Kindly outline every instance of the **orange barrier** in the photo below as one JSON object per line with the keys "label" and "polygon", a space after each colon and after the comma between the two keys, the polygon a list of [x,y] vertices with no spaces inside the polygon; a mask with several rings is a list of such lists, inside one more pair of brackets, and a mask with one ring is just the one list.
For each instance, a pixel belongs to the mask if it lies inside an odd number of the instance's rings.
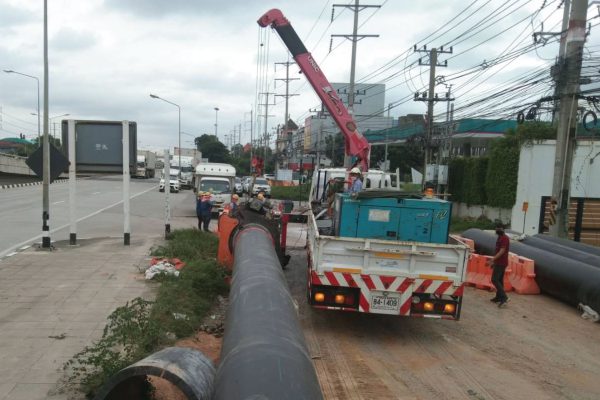
{"label": "orange barrier", "polygon": [[472,253],[475,251],[475,244],[474,240],[462,237],[461,235],[451,234],[450,237],[455,240],[469,247]]}
{"label": "orange barrier", "polygon": [[[492,270],[489,260],[493,257],[477,254],[472,254],[467,265],[467,278],[465,283],[469,286],[473,286],[479,289],[488,290],[495,290],[495,289],[491,281]],[[509,265],[506,270],[504,277],[504,289],[506,292],[514,290],[509,278],[512,273],[511,266]]]}
{"label": "orange barrier", "polygon": [[521,294],[540,294],[540,289],[535,280],[535,276],[534,261],[530,259],[523,257],[513,253],[509,253],[509,266],[511,270],[509,277],[510,282],[514,288],[515,292]]}
{"label": "orange barrier", "polygon": [[218,228],[217,228],[219,240],[217,256],[217,261],[226,267],[231,270],[233,266],[233,256],[229,248],[229,239],[231,234],[233,230],[238,224],[238,219],[230,217],[226,214],[219,215],[218,224]]}

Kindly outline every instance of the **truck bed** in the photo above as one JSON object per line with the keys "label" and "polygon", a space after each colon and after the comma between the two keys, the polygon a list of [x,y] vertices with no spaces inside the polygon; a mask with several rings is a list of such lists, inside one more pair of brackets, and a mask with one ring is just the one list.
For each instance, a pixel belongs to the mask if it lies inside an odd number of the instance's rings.
{"label": "truck bed", "polygon": [[454,286],[461,285],[465,276],[469,253],[469,248],[451,238],[449,244],[442,244],[342,237],[320,235],[317,228],[317,223],[313,214],[309,211],[308,222],[308,245],[312,260],[313,269],[318,273],[328,271],[366,274],[373,275],[398,276],[415,279],[428,279],[452,281]]}

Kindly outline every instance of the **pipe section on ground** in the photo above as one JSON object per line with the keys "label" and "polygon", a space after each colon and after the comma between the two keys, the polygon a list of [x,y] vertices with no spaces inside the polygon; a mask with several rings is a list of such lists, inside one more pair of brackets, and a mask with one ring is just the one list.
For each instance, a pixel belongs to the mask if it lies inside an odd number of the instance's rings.
{"label": "pipe section on ground", "polygon": [[[590,266],[600,268],[600,255],[597,256],[590,253],[584,252],[572,247],[568,247],[562,244],[544,240],[536,236],[529,236],[520,241],[521,243],[549,252],[574,260],[590,265]],[[562,242],[567,242],[566,240],[562,240]]]}
{"label": "pipe section on ground", "polygon": [[589,245],[584,243],[553,237],[546,234],[537,234],[532,237],[534,237],[546,241],[557,244],[574,249],[587,253],[600,257],[600,248],[598,247]]}
{"label": "pipe section on ground", "polygon": [[189,400],[210,400],[212,394],[215,369],[211,361],[200,352],[189,348],[169,347],[153,354],[123,369],[113,376],[100,390],[94,400],[113,400],[124,399],[133,400],[146,398],[142,390],[147,376],[156,376],[167,380],[179,388]]}
{"label": "pipe section on ground", "polygon": [[292,399],[323,399],[312,361],[307,349],[295,306],[274,248],[274,242],[267,230],[253,224],[236,232],[233,239],[234,263],[220,364],[216,375],[214,400],[268,399],[277,400]]}
{"label": "pipe section on ground", "polygon": [[[593,308],[596,312],[600,312],[600,268],[596,268],[584,263],[521,243],[510,241],[510,251],[535,261],[536,282],[542,291],[558,299],[575,306],[582,303]],[[461,235],[474,241],[476,252],[480,254],[493,255],[495,251],[496,236],[477,229],[469,229]]]}

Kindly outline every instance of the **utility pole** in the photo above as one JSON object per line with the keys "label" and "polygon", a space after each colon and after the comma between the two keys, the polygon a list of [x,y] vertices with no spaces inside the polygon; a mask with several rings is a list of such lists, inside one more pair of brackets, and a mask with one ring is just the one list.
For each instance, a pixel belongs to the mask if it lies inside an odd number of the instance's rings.
{"label": "utility pole", "polygon": [[[356,53],[357,42],[367,37],[379,37],[379,35],[358,35],[358,13],[368,8],[380,8],[380,5],[360,5],[359,0],[355,0],[354,4],[333,4],[333,8],[338,7],[347,8],[353,11],[354,17],[353,32],[351,35],[343,34],[335,34],[330,37],[342,37],[352,41],[351,69],[350,74],[350,80],[348,98],[348,110],[350,114],[354,114],[355,92],[355,75]],[[333,22],[333,11],[331,21]]]}
{"label": "utility pole", "polygon": [[299,80],[299,78],[289,78],[289,66],[295,64],[295,62],[286,61],[288,62],[278,62],[274,65],[284,65],[286,69],[286,78],[277,78],[274,80],[280,80],[285,82],[285,94],[275,94],[275,96],[285,97],[285,106],[284,125],[284,129],[286,128],[288,123],[289,117],[288,108],[289,110],[289,97],[300,95],[298,94],[289,94],[289,82],[293,80]]}
{"label": "utility pole", "polygon": [[[298,94],[289,94],[289,82],[293,80],[299,80],[299,78],[289,78],[289,66],[296,63],[289,61],[285,62],[279,62],[274,65],[284,65],[286,69],[286,78],[278,78],[274,80],[281,80],[285,82],[285,95],[277,94],[275,96],[285,97],[285,107],[284,122],[283,127],[281,133],[281,137],[278,138],[278,140],[284,140],[283,135],[286,135],[285,139],[286,145],[284,148],[287,147],[287,143],[289,142],[289,132],[288,128],[289,114],[289,97],[298,96]],[[278,146],[276,146],[276,151],[278,151]],[[288,155],[288,162],[289,160],[289,154]],[[287,152],[289,153],[289,148]]]}
{"label": "utility pole", "polygon": [[[265,114],[261,116],[265,117],[264,118],[264,130],[263,137],[265,142],[265,146],[266,146],[268,142],[266,142],[266,140],[268,136],[268,131],[267,127],[268,123],[268,118],[270,117],[274,117],[274,115],[268,115],[269,105],[275,105],[275,103],[271,104],[269,102],[269,95],[273,95],[276,93],[268,92],[262,92],[259,94],[264,94],[265,96],[265,103],[261,103],[260,105],[264,105],[265,107]],[[266,147],[264,150],[264,158],[266,158]]]}
{"label": "utility pole", "polygon": [[569,24],[571,5],[571,0],[563,0],[563,18],[561,32],[534,32],[533,36],[534,44],[541,43],[546,44],[548,40],[547,37],[553,37],[560,36],[560,41],[559,52],[557,58],[557,62],[551,69],[551,74],[555,81],[554,100],[554,108],[552,112],[552,123],[554,124],[558,122],[556,117],[559,109],[559,100],[561,87],[559,82],[560,78],[561,65],[562,65],[564,61],[567,35]]}
{"label": "utility pole", "polygon": [[422,49],[417,49],[415,44],[414,49],[415,52],[422,52],[429,53],[429,63],[424,63],[420,57],[419,61],[419,65],[430,65],[429,88],[428,92],[421,95],[419,93],[415,93],[414,101],[425,101],[428,103],[427,120],[427,129],[425,137],[424,154],[424,163],[422,184],[422,188],[425,189],[427,166],[432,158],[432,151],[431,140],[433,133],[433,119],[434,103],[438,101],[450,101],[450,98],[439,98],[435,92],[435,86],[436,82],[435,75],[436,66],[447,67],[447,61],[438,65],[437,58],[438,53],[443,54],[452,54],[452,47],[448,50],[444,50],[443,46],[439,49],[433,48],[429,51],[424,45]]}
{"label": "utility pole", "polygon": [[556,223],[550,226],[550,235],[557,237],[567,238],[569,226],[568,214],[573,158],[575,143],[579,89],[583,49],[586,33],[586,24],[588,0],[573,0],[565,42],[565,50],[564,57],[559,55],[558,70],[558,80],[560,87],[560,107],[559,111],[552,195],[552,202],[556,208]]}
{"label": "utility pole", "polygon": [[[43,207],[42,248],[51,248],[51,242],[48,221],[50,219],[49,212],[49,196],[50,174],[50,147],[48,131],[49,127],[48,121],[49,103],[48,105],[49,93],[48,48],[48,31],[47,14],[48,16],[47,0],[44,0],[44,109],[43,138]],[[38,111],[38,119],[39,117],[39,109]]]}

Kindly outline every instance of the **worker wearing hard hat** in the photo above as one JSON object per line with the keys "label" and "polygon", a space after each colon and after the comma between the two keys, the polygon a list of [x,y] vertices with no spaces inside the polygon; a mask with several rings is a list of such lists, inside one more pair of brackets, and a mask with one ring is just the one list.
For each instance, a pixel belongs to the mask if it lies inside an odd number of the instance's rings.
{"label": "worker wearing hard hat", "polygon": [[347,192],[351,194],[357,193],[361,191],[362,189],[363,182],[362,181],[362,175],[360,169],[357,167],[355,167],[351,169],[350,174],[350,184],[348,189]]}

